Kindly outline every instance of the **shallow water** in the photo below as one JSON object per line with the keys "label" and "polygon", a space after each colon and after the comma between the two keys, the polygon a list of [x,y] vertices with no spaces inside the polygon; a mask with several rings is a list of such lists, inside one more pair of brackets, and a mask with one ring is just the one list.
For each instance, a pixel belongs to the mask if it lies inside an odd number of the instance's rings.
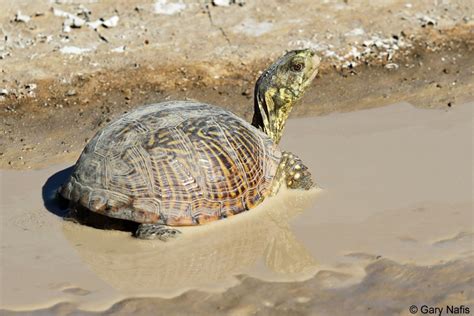
{"label": "shallow water", "polygon": [[[1,170],[1,303],[0,308],[20,310],[46,307],[58,302],[74,302],[82,309],[104,309],[120,299],[138,296],[173,297],[189,289],[221,291],[240,282],[234,275],[245,274],[269,281],[287,281],[307,279],[322,270],[340,272],[340,279],[329,273],[322,284],[329,288],[341,288],[360,281],[368,264],[381,256],[402,263],[429,265],[473,256],[472,172],[473,168],[472,102],[446,111],[416,109],[406,103],[370,110],[289,121],[280,147],[297,154],[306,162],[322,189],[314,192],[283,192],[250,212],[205,226],[184,228],[182,237],[170,243],[132,239],[127,233],[97,230],[60,220],[61,210],[48,202],[43,206],[42,187],[49,177],[68,166],[56,166],[43,170],[23,172]],[[46,197],[57,183],[50,180],[44,193]],[[57,181],[63,174],[52,178]]]}

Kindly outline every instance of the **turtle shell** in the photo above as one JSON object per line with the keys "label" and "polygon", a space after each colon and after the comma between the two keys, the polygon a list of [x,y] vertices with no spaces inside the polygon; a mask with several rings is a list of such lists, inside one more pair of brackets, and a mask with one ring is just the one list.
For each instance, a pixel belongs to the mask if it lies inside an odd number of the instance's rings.
{"label": "turtle shell", "polygon": [[173,226],[186,225],[196,225],[230,216],[252,208],[269,195],[272,181],[279,163],[281,152],[267,135],[227,110],[206,104],[191,102],[176,101],[150,105],[139,108],[121,117],[97,133],[86,146],[79,159],[70,178],[59,191],[62,196],[95,212],[112,217],[143,223],[162,223]]}

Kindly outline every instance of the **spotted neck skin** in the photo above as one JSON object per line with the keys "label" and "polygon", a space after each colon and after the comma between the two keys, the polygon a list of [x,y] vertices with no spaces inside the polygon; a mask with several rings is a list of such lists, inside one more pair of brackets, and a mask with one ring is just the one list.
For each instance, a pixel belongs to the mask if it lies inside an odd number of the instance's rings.
{"label": "spotted neck skin", "polygon": [[312,81],[316,76],[320,62],[319,57],[312,51],[308,49],[290,51],[280,58],[273,64],[261,75],[256,84],[255,91],[254,118],[253,116],[252,125],[260,129],[273,139],[276,145],[280,142],[286,121],[294,105],[302,96]]}

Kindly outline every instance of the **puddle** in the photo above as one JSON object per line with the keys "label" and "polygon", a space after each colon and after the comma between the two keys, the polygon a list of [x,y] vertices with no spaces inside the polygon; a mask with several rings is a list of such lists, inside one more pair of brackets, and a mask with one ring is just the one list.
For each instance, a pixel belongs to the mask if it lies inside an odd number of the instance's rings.
{"label": "puddle", "polygon": [[16,310],[35,309],[66,301],[76,303],[80,309],[104,309],[124,298],[144,296],[172,297],[191,289],[222,291],[239,283],[238,275],[244,274],[268,281],[291,281],[308,279],[318,272],[323,287],[340,288],[360,281],[370,263],[381,258],[388,258],[402,264],[430,265],[473,256],[472,169],[472,106],[472,102],[446,111],[416,109],[405,103],[371,110],[289,121],[281,147],[297,153],[309,166],[322,189],[314,192],[284,192],[253,210],[230,219],[199,227],[185,227],[179,239],[169,243],[137,240],[123,232],[99,230],[61,221],[62,210],[49,201],[52,190],[68,173],[67,164],[36,171],[1,171],[1,301],[0,308]]}

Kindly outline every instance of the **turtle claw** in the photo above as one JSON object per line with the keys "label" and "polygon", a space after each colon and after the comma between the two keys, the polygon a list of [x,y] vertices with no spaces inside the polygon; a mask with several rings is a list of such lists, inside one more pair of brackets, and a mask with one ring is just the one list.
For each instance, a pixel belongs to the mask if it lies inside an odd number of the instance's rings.
{"label": "turtle claw", "polygon": [[140,224],[134,235],[136,237],[142,239],[158,239],[162,241],[167,241],[174,238],[181,233],[179,230],[174,229],[162,224]]}
{"label": "turtle claw", "polygon": [[317,186],[315,182],[313,181],[312,176],[305,164],[301,160],[300,158],[293,154],[288,152],[283,152],[282,157],[275,176],[275,180],[276,180],[272,189],[272,195],[275,195],[278,191],[281,185],[285,184],[287,188],[292,189],[299,189],[308,190],[313,188]]}

